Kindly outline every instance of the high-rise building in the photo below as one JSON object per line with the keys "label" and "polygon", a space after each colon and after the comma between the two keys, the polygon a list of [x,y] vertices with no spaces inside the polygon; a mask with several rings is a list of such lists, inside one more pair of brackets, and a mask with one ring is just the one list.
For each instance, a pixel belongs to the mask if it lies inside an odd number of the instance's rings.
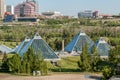
{"label": "high-rise building", "polygon": [[0,17],[3,18],[4,18],[5,8],[5,0],[0,0]]}
{"label": "high-rise building", "polygon": [[15,14],[19,17],[34,17],[38,15],[39,13],[38,6],[38,2],[34,0],[29,1],[29,0],[24,1],[26,2],[21,3],[16,6],[15,6],[14,10]]}
{"label": "high-rise building", "polygon": [[6,12],[9,12],[10,14],[14,14],[14,7],[11,5],[7,5],[6,8]]}

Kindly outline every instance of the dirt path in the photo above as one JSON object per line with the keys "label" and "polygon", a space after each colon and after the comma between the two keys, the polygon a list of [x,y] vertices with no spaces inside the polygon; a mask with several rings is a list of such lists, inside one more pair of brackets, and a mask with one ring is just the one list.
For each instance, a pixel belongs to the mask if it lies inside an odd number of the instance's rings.
{"label": "dirt path", "polygon": [[89,77],[84,75],[78,74],[56,74],[48,76],[18,76],[10,75],[6,74],[8,75],[3,74],[5,75],[0,75],[0,80],[96,80],[97,76],[96,78],[95,76],[90,78],[91,77],[87,78]]}

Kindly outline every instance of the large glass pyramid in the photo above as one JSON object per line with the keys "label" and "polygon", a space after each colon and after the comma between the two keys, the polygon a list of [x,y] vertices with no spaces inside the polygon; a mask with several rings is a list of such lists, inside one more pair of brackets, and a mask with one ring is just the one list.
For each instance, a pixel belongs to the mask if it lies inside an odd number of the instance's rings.
{"label": "large glass pyramid", "polygon": [[94,44],[94,43],[85,33],[81,31],[81,32],[76,35],[70,43],[66,46],[64,50],[68,52],[72,52],[73,51],[81,53],[82,51],[82,47],[86,45],[87,45],[89,49],[90,51],[90,49]]}
{"label": "large glass pyramid", "polygon": [[59,59],[59,58],[49,46],[41,37],[37,32],[34,37],[19,51],[20,56],[24,56],[22,55],[27,51],[29,47],[33,48],[35,54],[36,53],[40,53],[44,59],[48,60]]}
{"label": "large glass pyramid", "polygon": [[102,39],[101,37],[97,43],[97,48],[101,56],[108,56],[109,54],[110,47],[104,39],[103,41],[103,37]]}

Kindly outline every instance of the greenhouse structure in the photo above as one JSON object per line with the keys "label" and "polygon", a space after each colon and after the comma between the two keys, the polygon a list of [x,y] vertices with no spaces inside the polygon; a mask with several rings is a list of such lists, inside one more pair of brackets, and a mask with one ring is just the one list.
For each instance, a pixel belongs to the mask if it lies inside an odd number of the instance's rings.
{"label": "greenhouse structure", "polygon": [[108,57],[110,48],[110,44],[109,46],[108,43],[102,38],[100,38],[97,43],[97,45],[96,45],[99,53],[101,57]]}
{"label": "greenhouse structure", "polygon": [[15,51],[19,53],[18,54],[22,57],[24,53],[26,53],[29,48],[32,48],[33,49],[35,54],[40,54],[44,59],[45,60],[60,60],[60,59],[49,46],[41,37],[37,32],[31,40],[27,39],[26,39],[22,42],[21,43],[18,47],[19,48]]}
{"label": "greenhouse structure", "polygon": [[92,46],[94,45],[94,42],[83,32],[81,32],[77,34],[65,48],[64,50],[67,52],[71,53],[74,52],[81,53],[82,52],[82,48],[87,45],[88,47],[89,52],[90,51]]}
{"label": "greenhouse structure", "polygon": [[[12,49],[4,45],[0,45],[0,53],[10,53],[15,52],[19,54],[21,58],[26,52],[27,52],[29,48],[32,48],[35,54],[37,54],[37,53],[41,55],[42,56],[44,60],[60,60],[59,56],[56,54],[42,38],[37,32],[33,37],[33,38],[30,39],[28,36],[24,39],[25,40],[21,42],[16,48]],[[81,52],[82,54],[82,48],[85,46],[89,47],[88,48],[88,52],[92,53],[91,52],[91,51],[94,45],[96,45],[98,51],[101,57],[108,57],[110,49],[110,45],[108,45],[108,43],[102,38],[99,39],[96,43],[96,44],[83,32],[82,31],[78,33],[70,42],[64,49],[64,51],[70,53],[74,53],[72,54],[77,53],[79,55]]]}

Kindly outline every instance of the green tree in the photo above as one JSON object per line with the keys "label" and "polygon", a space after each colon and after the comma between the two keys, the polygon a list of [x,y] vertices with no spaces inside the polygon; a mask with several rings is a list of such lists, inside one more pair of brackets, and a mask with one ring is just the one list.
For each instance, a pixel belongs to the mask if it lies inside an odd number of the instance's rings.
{"label": "green tree", "polygon": [[8,54],[4,53],[2,61],[3,63],[7,61],[7,55]]}
{"label": "green tree", "polygon": [[110,53],[109,58],[110,62],[114,64],[116,66],[119,62],[120,64],[120,46],[116,46],[116,47],[110,50]]}
{"label": "green tree", "polygon": [[98,62],[100,61],[100,56],[98,51],[95,45],[94,45],[91,52],[91,70],[96,71],[97,71],[99,64],[98,66]]}
{"label": "green tree", "polygon": [[18,54],[14,54],[16,55],[13,55],[13,57],[9,59],[8,58],[8,63],[7,63],[9,67],[10,71],[14,72],[15,73],[19,73],[20,72],[21,62],[20,58]]}
{"label": "green tree", "polygon": [[[27,62],[25,61],[21,61],[20,73],[27,73],[26,66]],[[30,71],[30,66],[29,69]],[[28,70],[28,67],[27,68]]]}
{"label": "green tree", "polygon": [[55,45],[56,50],[61,50],[62,44],[62,40],[60,40],[56,39],[54,43]]}
{"label": "green tree", "polygon": [[90,62],[90,53],[89,55],[87,46],[84,46],[82,50],[82,53],[80,55],[80,62],[79,60],[78,64],[81,70],[85,71],[89,71],[91,69]]}
{"label": "green tree", "polygon": [[43,61],[45,62],[42,62],[40,66],[41,67],[40,71],[41,69],[41,74],[43,75],[47,75],[48,73],[48,71],[47,62]]}
{"label": "green tree", "polygon": [[63,29],[62,37],[63,39],[69,37],[70,35],[70,34],[69,30],[65,28],[66,29]]}
{"label": "green tree", "polygon": [[6,71],[5,72],[9,71],[9,68],[7,64],[8,58],[7,60],[7,55],[8,54],[4,53],[2,61],[2,63],[1,67],[2,71]]}
{"label": "green tree", "polygon": [[40,70],[42,75],[46,75],[48,70],[47,65],[47,64],[42,57],[40,53],[40,51],[37,51],[39,52],[35,55],[34,64],[33,62],[34,67],[34,71]]}
{"label": "green tree", "polygon": [[104,80],[108,80],[109,78],[113,76],[114,72],[111,67],[105,66],[102,71],[103,77]]}
{"label": "green tree", "polygon": [[34,69],[34,64],[33,66],[34,60],[34,55],[35,57],[33,49],[31,48],[30,47],[26,53],[25,52],[21,60],[21,64],[22,68],[21,69],[21,73],[32,73],[32,72]]}
{"label": "green tree", "polygon": [[30,74],[29,73],[31,72],[30,68],[30,64],[28,63],[26,63],[26,73]]}
{"label": "green tree", "polygon": [[46,63],[43,59],[40,53],[40,51],[39,51],[36,53],[35,54],[32,48],[29,48],[28,50],[24,55],[22,59],[21,66],[22,66],[21,71],[23,73],[32,73],[34,71],[42,71],[40,72],[45,75],[48,73],[45,71],[49,70],[47,68],[47,64]]}

